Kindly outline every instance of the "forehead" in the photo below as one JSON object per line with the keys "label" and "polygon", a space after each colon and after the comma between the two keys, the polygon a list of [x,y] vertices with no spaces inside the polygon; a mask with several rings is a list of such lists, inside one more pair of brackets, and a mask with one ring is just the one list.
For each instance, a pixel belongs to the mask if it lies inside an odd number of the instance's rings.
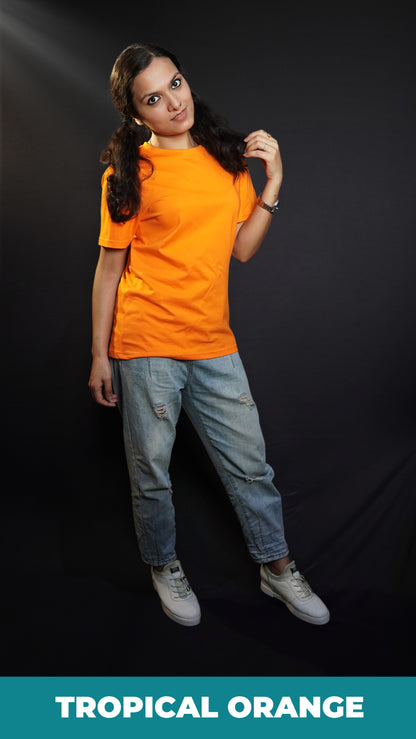
{"label": "forehead", "polygon": [[162,90],[165,87],[171,82],[172,78],[178,70],[175,64],[168,57],[155,57],[146,69],[139,73],[134,79],[132,87],[133,97],[139,100],[145,95]]}

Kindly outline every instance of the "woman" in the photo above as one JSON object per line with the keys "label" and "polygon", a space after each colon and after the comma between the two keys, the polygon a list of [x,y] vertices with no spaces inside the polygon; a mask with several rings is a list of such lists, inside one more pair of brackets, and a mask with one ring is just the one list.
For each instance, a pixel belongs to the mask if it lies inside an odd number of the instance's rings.
{"label": "woman", "polygon": [[[120,408],[132,493],[135,527],[143,561],[151,566],[152,580],[166,614],[181,625],[192,626],[200,622],[200,607],[175,553],[175,523],[169,467],[177,420],[182,406],[200,435],[236,510],[252,558],[260,564],[261,590],[285,603],[294,615],[310,623],[323,624],[329,620],[329,611],[297,570],[284,537],[280,495],[272,483],[273,471],[265,461],[264,444],[257,413],[229,323],[228,298],[228,273],[231,254],[244,263],[255,254],[269,228],[275,210],[282,179],[282,167],[277,141],[261,129],[243,138],[228,128],[190,89],[174,54],[150,44],[135,44],[126,48],[116,60],[111,76],[112,96],[123,121],[101,158],[105,165],[101,213],[100,252],[93,288],[93,360],[89,384],[93,397],[100,405]],[[266,185],[257,199],[244,159],[259,158],[265,167]]]}

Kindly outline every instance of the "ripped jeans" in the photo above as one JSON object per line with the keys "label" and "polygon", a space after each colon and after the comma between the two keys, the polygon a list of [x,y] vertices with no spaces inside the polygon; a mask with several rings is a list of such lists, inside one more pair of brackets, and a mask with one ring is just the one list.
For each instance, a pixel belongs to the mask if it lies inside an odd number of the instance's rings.
{"label": "ripped jeans", "polygon": [[250,555],[258,563],[273,561],[289,554],[284,535],[280,494],[273,484],[274,471],[265,461],[265,447],[257,412],[240,357],[237,353],[205,360],[178,360],[161,357],[148,357],[125,360],[111,359],[114,387],[123,421],[123,433],[131,486],[135,528],[143,561],[154,566],[164,565],[176,559],[175,544],[175,516],[169,472],[169,467],[179,414],[182,406],[199,435],[223,483],[240,522]]}

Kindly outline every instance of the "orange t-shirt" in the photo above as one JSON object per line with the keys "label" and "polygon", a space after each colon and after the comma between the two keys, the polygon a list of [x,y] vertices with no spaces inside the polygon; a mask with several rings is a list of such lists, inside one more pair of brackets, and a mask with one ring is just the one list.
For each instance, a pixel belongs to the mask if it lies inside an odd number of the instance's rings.
{"label": "orange t-shirt", "polygon": [[[255,206],[256,196],[249,173],[240,174],[235,181],[202,146],[186,149],[163,149],[144,144],[141,151],[153,164],[153,175],[142,180],[141,208],[137,216],[123,224],[112,222],[106,200],[106,186],[111,167],[104,172],[99,245],[112,248],[130,248],[127,263],[118,288],[109,353],[112,357],[124,359],[147,356],[162,356],[180,359],[203,359],[225,355],[237,350],[236,342],[229,325],[228,286],[229,265],[237,223],[247,219]],[[149,167],[142,163],[141,169],[146,177]]]}

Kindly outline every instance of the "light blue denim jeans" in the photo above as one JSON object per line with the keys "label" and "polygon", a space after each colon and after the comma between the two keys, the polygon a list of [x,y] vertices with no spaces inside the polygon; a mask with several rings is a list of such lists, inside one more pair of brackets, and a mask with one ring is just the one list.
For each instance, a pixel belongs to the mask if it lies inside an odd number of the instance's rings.
{"label": "light blue denim jeans", "polygon": [[265,461],[265,447],[256,406],[252,398],[243,365],[238,353],[205,360],[178,360],[161,357],[150,357],[125,360],[111,359],[114,389],[118,396],[123,422],[124,441],[131,485],[135,528],[143,561],[154,566],[164,565],[176,559],[175,544],[175,519],[169,468],[179,414],[182,406],[199,434],[226,489],[240,522],[250,555],[258,563],[273,561],[288,554],[288,547],[285,541],[280,494],[273,484],[274,471]]}

